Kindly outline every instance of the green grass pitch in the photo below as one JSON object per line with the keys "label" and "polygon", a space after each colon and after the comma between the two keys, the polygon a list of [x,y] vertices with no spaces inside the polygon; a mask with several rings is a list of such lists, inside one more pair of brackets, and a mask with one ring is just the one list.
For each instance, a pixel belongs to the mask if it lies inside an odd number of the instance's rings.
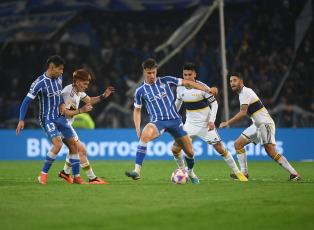
{"label": "green grass pitch", "polygon": [[[114,229],[137,230],[148,229],[152,230],[185,229],[239,229],[243,230],[256,229],[314,229],[314,162],[290,162],[301,175],[302,180],[293,182],[287,180],[290,174],[273,161],[259,162],[248,162],[250,178],[249,182],[241,182],[230,179],[229,174],[233,172],[224,161],[197,161],[195,165],[195,171],[200,180],[200,185],[194,185],[190,181],[185,185],[174,185],[170,180],[171,173],[177,168],[174,161],[147,161],[143,164],[140,181],[134,181],[124,175],[124,170],[133,170],[135,161],[90,161],[96,175],[108,181],[110,185],[76,185],[68,184],[57,176],[63,165],[63,161],[56,161],[49,172],[48,185],[41,185],[37,183],[37,177],[42,168],[43,161],[0,161],[0,229],[6,230],[25,229],[37,230],[64,229]],[[87,180],[86,174],[81,170],[82,179]]]}

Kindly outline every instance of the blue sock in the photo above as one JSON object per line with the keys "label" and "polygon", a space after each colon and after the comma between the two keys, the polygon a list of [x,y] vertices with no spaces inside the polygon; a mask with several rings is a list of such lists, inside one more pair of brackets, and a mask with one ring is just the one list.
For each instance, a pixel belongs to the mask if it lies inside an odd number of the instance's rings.
{"label": "blue sock", "polygon": [[185,158],[187,165],[188,169],[192,169],[194,166],[194,161],[195,163],[194,157],[192,158],[187,157],[189,156],[185,156]]}
{"label": "blue sock", "polygon": [[141,141],[140,141],[137,148],[136,155],[136,162],[134,163],[141,165],[142,165],[145,155],[146,157],[147,143],[145,143]]}
{"label": "blue sock", "polygon": [[69,154],[69,161],[71,165],[72,169],[72,172],[73,176],[80,175],[80,163],[79,154]]}
{"label": "blue sock", "polygon": [[47,173],[48,173],[49,170],[55,160],[55,159],[57,155],[53,153],[50,151],[49,151],[46,156],[46,157],[42,171],[42,172]]}

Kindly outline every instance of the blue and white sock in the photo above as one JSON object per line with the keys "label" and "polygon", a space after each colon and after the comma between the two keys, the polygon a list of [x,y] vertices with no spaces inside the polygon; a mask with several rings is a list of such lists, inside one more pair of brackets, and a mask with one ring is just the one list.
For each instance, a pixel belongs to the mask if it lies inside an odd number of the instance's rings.
{"label": "blue and white sock", "polygon": [[55,154],[50,151],[49,151],[46,156],[45,162],[42,170],[42,173],[47,174],[49,170],[56,158],[57,154]]}
{"label": "blue and white sock", "polygon": [[194,156],[191,158],[187,156],[185,156],[185,158],[187,165],[188,169],[193,169],[195,160],[194,161]]}
{"label": "blue and white sock", "polygon": [[79,154],[69,154],[69,159],[72,169],[72,173],[74,177],[76,177],[80,176],[80,163]]}
{"label": "blue and white sock", "polygon": [[147,143],[140,141],[137,148],[136,154],[135,171],[139,173],[144,159],[146,155],[147,147]]}

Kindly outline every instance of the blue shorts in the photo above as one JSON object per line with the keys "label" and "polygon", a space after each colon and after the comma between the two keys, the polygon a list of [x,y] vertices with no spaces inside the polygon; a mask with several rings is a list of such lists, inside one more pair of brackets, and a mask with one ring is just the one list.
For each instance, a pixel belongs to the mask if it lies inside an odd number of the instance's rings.
{"label": "blue shorts", "polygon": [[60,116],[53,120],[49,120],[45,119],[43,125],[42,123],[42,128],[43,128],[46,134],[50,141],[55,137],[57,136],[61,136],[60,135],[61,132],[65,140],[72,137],[75,137],[75,135],[71,127],[64,116]]}
{"label": "blue shorts", "polygon": [[169,132],[173,137],[177,138],[182,137],[188,135],[187,131],[184,128],[184,126],[181,119],[176,119],[172,120],[167,120],[161,121],[149,122],[148,124],[155,126],[158,136],[162,135],[165,131]]}

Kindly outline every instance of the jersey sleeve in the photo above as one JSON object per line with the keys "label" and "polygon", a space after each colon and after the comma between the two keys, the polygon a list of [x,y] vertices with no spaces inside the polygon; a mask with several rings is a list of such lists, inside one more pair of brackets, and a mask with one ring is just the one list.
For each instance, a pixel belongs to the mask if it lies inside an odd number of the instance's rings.
{"label": "jersey sleeve", "polygon": [[29,91],[27,95],[27,96],[33,100],[37,95],[38,93],[42,88],[44,83],[42,82],[44,81],[39,81],[38,79],[36,80],[32,83]]}
{"label": "jersey sleeve", "polygon": [[164,76],[166,77],[161,77],[161,81],[164,82],[168,83],[171,86],[181,86],[182,84],[182,80],[181,78],[177,78],[172,76]]}
{"label": "jersey sleeve", "polygon": [[244,90],[242,91],[244,92],[240,93],[239,97],[240,105],[249,105],[251,101],[251,97],[248,91]]}
{"label": "jersey sleeve", "polygon": [[134,107],[139,108],[141,108],[143,106],[143,102],[141,94],[141,90],[139,89],[137,89],[134,95]]}

